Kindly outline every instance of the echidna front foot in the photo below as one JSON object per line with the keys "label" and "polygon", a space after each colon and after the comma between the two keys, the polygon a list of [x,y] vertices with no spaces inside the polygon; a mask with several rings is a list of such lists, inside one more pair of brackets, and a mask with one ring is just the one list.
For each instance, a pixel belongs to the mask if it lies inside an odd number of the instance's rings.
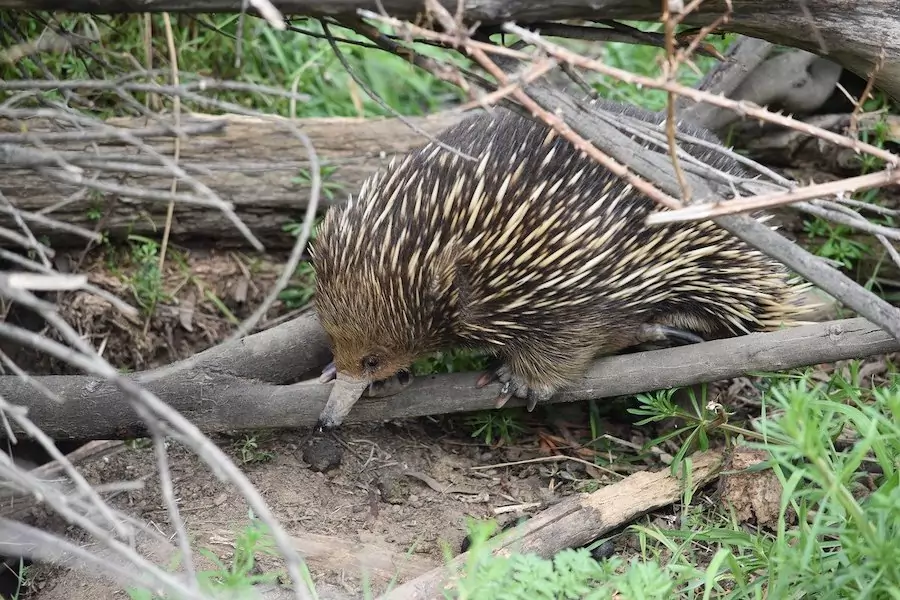
{"label": "echidna front foot", "polygon": [[495,408],[501,408],[514,396],[527,400],[526,410],[531,413],[536,407],[538,403],[548,400],[553,396],[554,390],[548,386],[530,386],[523,376],[515,374],[510,366],[506,363],[501,363],[498,367],[492,368],[482,373],[476,382],[476,387],[481,388],[496,381],[502,384],[495,402]]}

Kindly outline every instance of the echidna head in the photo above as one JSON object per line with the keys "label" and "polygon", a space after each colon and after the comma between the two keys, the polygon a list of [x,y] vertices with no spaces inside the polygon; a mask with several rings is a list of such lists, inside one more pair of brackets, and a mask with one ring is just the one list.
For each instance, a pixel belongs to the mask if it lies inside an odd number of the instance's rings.
{"label": "echidna head", "polygon": [[[331,342],[336,382],[319,421],[319,428],[338,426],[367,388],[377,382],[383,382],[408,371],[415,359],[441,348],[446,338],[455,297],[452,293],[452,270],[445,251],[419,259],[406,256],[399,261],[381,252],[383,243],[392,250],[395,246],[369,232],[361,234],[348,226],[343,211],[332,209],[321,224],[312,251],[312,260],[316,275],[315,305],[318,317]],[[356,244],[358,235],[366,235],[365,244]]]}

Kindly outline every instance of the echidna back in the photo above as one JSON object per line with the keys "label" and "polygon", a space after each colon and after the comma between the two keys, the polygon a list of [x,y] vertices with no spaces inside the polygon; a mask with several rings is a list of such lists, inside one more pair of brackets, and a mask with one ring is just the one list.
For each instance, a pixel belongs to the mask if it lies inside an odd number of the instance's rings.
{"label": "echidna back", "polygon": [[[397,324],[417,311],[416,328],[435,326],[435,315],[445,309],[447,318],[464,324],[456,332],[472,343],[507,343],[567,328],[572,331],[613,329],[624,323],[660,322],[714,335],[736,334],[776,325],[790,310],[795,298],[781,266],[710,222],[648,227],[643,223],[649,213],[664,209],[595,162],[547,126],[507,110],[495,109],[493,115],[477,114],[444,131],[439,140],[476,159],[470,162],[432,142],[410,153],[365,183],[358,198],[351,201],[330,233],[335,237],[341,228],[366,234],[346,237],[343,264],[383,283],[371,301],[390,294]],[[739,172],[737,163],[695,147],[685,149],[719,168]],[[454,295],[452,302],[422,305],[434,290]],[[652,114],[620,106],[620,112],[650,121]],[[440,280],[440,271],[452,264],[454,280]],[[687,132],[707,140],[716,138],[694,127]]]}

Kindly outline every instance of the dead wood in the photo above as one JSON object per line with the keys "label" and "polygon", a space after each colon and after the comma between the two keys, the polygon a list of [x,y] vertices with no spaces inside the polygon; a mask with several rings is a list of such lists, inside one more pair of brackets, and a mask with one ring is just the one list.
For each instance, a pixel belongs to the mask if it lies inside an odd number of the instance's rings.
{"label": "dead wood", "polygon": [[[774,0],[732,0],[733,11],[719,30],[739,33],[826,56],[866,80],[883,54],[884,65],[876,77],[876,86],[900,101],[900,18],[895,0],[871,0],[864,3],[849,3],[844,0],[807,0],[803,2],[785,2]],[[542,21],[568,19],[614,19],[658,22],[662,14],[658,0],[590,0],[547,3],[525,2],[521,0],[473,0],[465,4],[464,18],[469,23],[479,22],[485,25],[498,25],[511,20],[523,25]],[[91,13],[191,12],[240,12],[247,6],[239,0],[149,0],[139,3],[117,2],[105,0],[0,0],[0,8],[31,10],[61,10]],[[283,12],[290,15],[354,17],[359,9],[385,13],[398,18],[416,21],[425,13],[421,0],[281,0],[272,3]],[[703,26],[726,12],[726,0],[707,0],[686,17],[684,24]],[[453,15],[457,8],[457,0],[439,0]]]}
{"label": "dead wood", "polygon": [[386,546],[360,542],[337,537],[304,532],[302,537],[292,537],[293,546],[309,565],[314,568],[341,571],[351,570],[363,577],[371,577],[382,583],[386,583],[396,576],[401,581],[420,576],[438,566],[434,561],[415,554],[399,553]]}
{"label": "dead wood", "polygon": [[[330,388],[313,378],[291,384],[287,382],[316,375],[316,369],[330,359],[325,336],[315,317],[304,317],[232,344],[219,346],[173,365],[133,376],[139,384],[166,402],[205,433],[314,426],[326,402]],[[854,318],[680,347],[611,357],[597,361],[583,379],[553,399],[553,403],[612,397],[732,378],[761,371],[777,371],[853,358],[862,358],[900,350],[900,342],[864,318]],[[83,376],[47,376],[34,379],[64,401],[60,405],[15,376],[0,377],[0,395],[26,407],[32,421],[54,439],[118,439],[146,435],[147,427],[122,400],[119,389],[105,380]],[[393,397],[364,397],[349,415],[347,424],[489,409],[493,406],[496,389],[475,389],[476,373],[458,373],[418,378],[407,388]],[[509,406],[524,406],[524,401],[511,399]]]}
{"label": "dead wood", "polygon": [[[798,131],[764,125],[757,122],[745,122],[734,128],[732,142],[750,157],[766,166],[787,167],[805,167],[836,174],[854,174],[860,172],[861,156],[852,150],[838,146],[825,140],[804,135]],[[857,120],[858,128],[873,137],[877,126],[885,132],[885,141],[900,146],[900,115],[871,113],[862,115]],[[851,114],[825,114],[810,117],[803,120],[818,127],[839,133],[845,132],[852,119]]]}
{"label": "dead wood", "polygon": [[[234,206],[238,216],[269,249],[292,247],[295,239],[282,228],[291,221],[301,222],[310,190],[309,180],[300,176],[309,166],[305,146],[276,121],[230,114],[221,116],[197,115],[182,119],[183,129],[197,123],[221,123],[213,132],[190,134],[181,141],[179,165]],[[336,169],[324,182],[333,193],[333,201],[342,202],[348,193],[355,193],[365,178],[396,156],[428,140],[394,118],[311,118],[292,121],[310,138],[322,164]],[[168,192],[172,175],[158,164],[155,173],[128,171],[133,168],[155,168],[132,147],[118,142],[105,133],[104,139],[95,141],[96,152],[73,131],[74,139],[53,143],[52,134],[59,133],[58,127],[29,120],[29,131],[72,163],[85,169],[86,180],[98,172],[102,180]],[[107,233],[114,241],[130,234],[157,236],[163,231],[168,203],[124,198],[108,193],[92,193],[90,197],[55,208],[46,215],[61,222]],[[58,204],[63,199],[78,192],[83,186],[51,179],[25,164],[0,160],[0,191],[21,211],[33,214]],[[212,207],[177,203],[170,239],[177,243],[246,246],[246,240],[222,212]],[[84,244],[84,238],[53,227],[42,221],[31,221],[25,216],[35,236],[48,235],[55,248]],[[425,117],[408,118],[428,134],[436,134],[463,117],[457,113],[440,113]],[[160,154],[172,155],[174,142],[169,134],[143,139]],[[122,118],[105,121],[104,125],[145,130],[149,124],[144,119]],[[0,146],[20,136],[11,123],[0,121]],[[16,230],[16,223],[9,214],[0,213],[0,226]],[[99,222],[91,212],[97,208],[103,215]],[[330,199],[324,195],[319,203],[326,208]]]}
{"label": "dead wood", "polygon": [[[649,512],[678,501],[683,495],[683,479],[674,477],[667,469],[659,472],[642,471],[591,493],[580,494],[569,497],[525,522],[520,526],[500,535],[489,543],[495,556],[511,552],[533,553],[545,558],[567,548],[582,546],[615,529]],[[439,567],[382,595],[379,600],[427,600],[444,597],[442,592],[452,585],[453,573],[458,573],[470,556],[465,553],[454,558],[448,565]],[[714,451],[691,455],[690,479],[696,490],[717,478],[723,463],[723,456]]]}

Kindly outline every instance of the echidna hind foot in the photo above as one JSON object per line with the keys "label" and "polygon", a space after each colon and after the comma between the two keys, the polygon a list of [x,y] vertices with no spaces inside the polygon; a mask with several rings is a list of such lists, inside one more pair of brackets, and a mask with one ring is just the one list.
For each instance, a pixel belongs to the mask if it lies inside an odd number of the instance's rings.
{"label": "echidna hind foot", "polygon": [[538,403],[549,400],[556,391],[556,387],[546,384],[529,383],[524,376],[515,373],[510,365],[504,362],[497,367],[491,368],[483,373],[476,382],[476,387],[481,388],[498,381],[501,385],[495,404],[495,408],[502,408],[513,396],[527,400],[526,410],[531,413],[536,407]]}
{"label": "echidna hind foot", "polygon": [[627,348],[636,346],[644,342],[663,341],[677,345],[691,344],[703,342],[703,338],[688,329],[652,323],[646,323],[605,337],[573,336],[574,344],[557,347],[552,345],[546,346],[543,352],[531,351],[521,355],[515,355],[503,361],[496,361],[476,380],[476,387],[481,388],[495,382],[502,384],[495,402],[495,408],[502,408],[513,396],[527,400],[527,412],[532,412],[539,403],[548,401],[562,388],[564,383],[572,381],[585,373],[594,358],[615,353]]}

